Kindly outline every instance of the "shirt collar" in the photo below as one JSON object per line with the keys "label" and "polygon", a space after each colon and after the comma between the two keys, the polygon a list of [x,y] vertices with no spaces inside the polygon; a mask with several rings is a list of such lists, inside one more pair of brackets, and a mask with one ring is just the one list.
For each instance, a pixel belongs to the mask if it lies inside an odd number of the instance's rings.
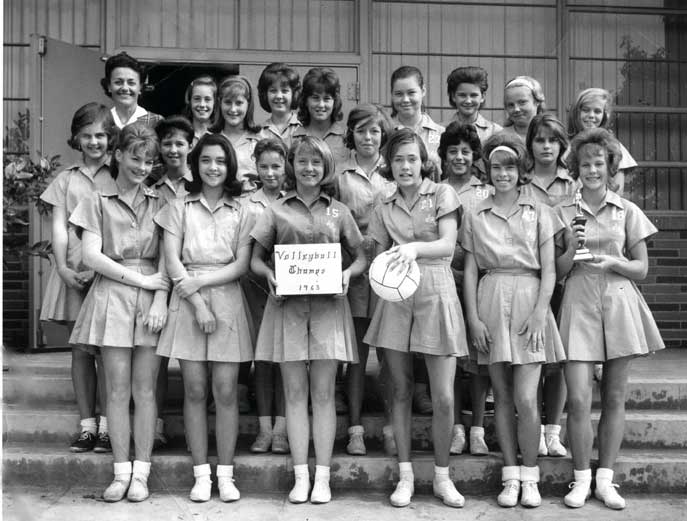
{"label": "shirt collar", "polygon": [[97,171],[92,173],[86,166],[82,159],[79,159],[68,168],[68,170],[76,170],[87,177],[93,182],[95,175],[99,172],[104,168],[109,168],[110,164],[110,156],[108,156],[104,163],[99,167]]}
{"label": "shirt collar", "polygon": [[[258,203],[263,205],[266,207],[270,205],[272,201],[269,200],[265,194],[263,188],[260,189],[247,195],[249,201],[254,203]],[[277,200],[285,196],[285,191],[281,190],[278,195]]]}
{"label": "shirt collar", "polygon": [[[184,198],[184,202],[199,202],[210,211],[214,211],[210,208],[202,192],[200,190],[199,192],[191,193],[187,194]],[[219,202],[224,206],[227,206],[234,209],[239,209],[240,204],[238,203],[237,199],[231,196],[224,192]],[[219,206],[214,209],[216,210]]]}
{"label": "shirt collar", "polygon": [[[287,128],[291,126],[302,126],[298,119],[296,111],[292,110],[287,124]],[[271,120],[271,117],[268,117],[261,125],[262,128],[276,128]]]}
{"label": "shirt collar", "polygon": [[[494,206],[494,196],[492,193],[490,196],[480,201],[477,205],[475,209],[475,213],[480,213],[487,210],[491,211]],[[529,206],[533,208],[536,207],[536,203],[534,199],[531,195],[525,193],[521,190],[518,195],[517,204],[519,206]]]}
{"label": "shirt collar", "polygon": [[137,107],[130,119],[126,122],[122,122],[117,113],[116,108],[112,106],[111,113],[116,126],[121,129],[128,124],[136,121],[140,118],[146,115],[149,112],[138,104]]}
{"label": "shirt collar", "polygon": [[[416,126],[415,126],[414,130],[423,129],[427,129],[436,131],[442,133],[445,129],[440,125],[434,122],[428,114],[423,113],[420,120]],[[401,124],[397,118],[394,118],[393,121],[395,130],[406,128],[405,125]]]}
{"label": "shirt collar", "polygon": [[[291,200],[296,199],[300,201],[305,204],[299,196],[296,190],[290,190],[284,194],[282,198],[281,198],[285,203]],[[317,199],[323,199],[327,205],[331,204],[332,200],[331,196],[327,195],[324,191],[320,191],[319,198]]]}
{"label": "shirt collar", "polygon": [[[432,181],[428,178],[424,178],[421,183],[417,193],[418,197],[425,195],[429,195],[435,193],[437,189],[438,185]],[[387,197],[386,202],[390,203],[403,198],[401,191],[397,188],[392,194]]]}

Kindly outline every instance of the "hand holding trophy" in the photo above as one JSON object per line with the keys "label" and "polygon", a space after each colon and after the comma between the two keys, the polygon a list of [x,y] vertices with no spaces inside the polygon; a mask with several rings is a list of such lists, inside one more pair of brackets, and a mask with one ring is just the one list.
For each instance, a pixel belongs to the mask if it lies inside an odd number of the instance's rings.
{"label": "hand holding trophy", "polygon": [[[574,262],[579,262],[592,261],[594,257],[588,248],[586,248],[584,239],[578,241],[578,246],[575,252],[573,259]],[[573,220],[573,225],[580,225],[585,226],[587,219],[583,214],[581,202],[582,200],[581,190],[579,188],[575,193],[575,198],[576,214]]]}

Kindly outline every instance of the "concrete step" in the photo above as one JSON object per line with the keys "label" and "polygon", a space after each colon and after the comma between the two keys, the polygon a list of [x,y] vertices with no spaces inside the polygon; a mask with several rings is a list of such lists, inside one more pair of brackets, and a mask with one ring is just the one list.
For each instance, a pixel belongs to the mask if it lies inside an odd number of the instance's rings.
{"label": "concrete step", "polygon": [[[62,446],[39,444],[13,444],[5,444],[3,455],[3,481],[14,486],[66,487],[88,485],[103,488],[112,480],[112,456],[91,453],[71,454]],[[617,460],[614,479],[625,493],[635,492],[648,493],[664,492],[684,494],[684,487],[687,480],[687,453],[676,450],[622,450]],[[397,464],[395,459],[376,452],[360,457],[347,456],[336,449],[331,465],[332,487],[335,492],[349,490],[390,492],[397,477]],[[242,494],[273,492],[287,492],[293,484],[291,460],[289,456],[253,455],[240,447],[235,458],[235,477]],[[460,491],[467,495],[491,495],[500,490],[500,471],[502,464],[500,453],[482,457],[464,455],[451,457],[451,473]],[[149,483],[153,493],[171,489],[189,489],[193,483],[191,457],[185,451],[177,450],[154,455],[151,476]],[[540,458],[541,488],[544,495],[564,495],[573,475],[571,458]],[[434,459],[430,452],[414,452],[412,457],[418,493],[430,493]],[[210,462],[214,465],[217,459],[211,455]],[[311,473],[315,462],[311,458]]]}
{"label": "concrete step", "polygon": [[[28,409],[10,404],[3,409],[3,440],[11,442],[24,442],[35,441],[60,443],[65,447],[78,431],[79,416],[73,408],[50,409]],[[629,448],[687,448],[687,411],[677,411],[627,410],[623,446]],[[412,426],[414,447],[420,450],[427,450],[431,448],[431,416],[414,415]],[[185,442],[184,435],[183,414],[177,410],[164,415],[166,432],[171,444],[182,447]],[[382,440],[382,428],[385,423],[384,416],[378,413],[363,414],[362,421],[368,442],[381,446]],[[253,438],[258,432],[258,421],[255,415],[240,415],[239,435]],[[486,440],[490,447],[497,448],[492,415],[485,418]],[[337,440],[347,440],[348,417],[340,414],[337,418]],[[210,415],[208,420],[210,432],[214,432],[214,416]],[[598,423],[599,413],[594,411],[592,417],[595,428]],[[462,417],[464,424],[470,425],[471,420],[469,414]],[[565,440],[565,415],[562,424],[563,439]]]}

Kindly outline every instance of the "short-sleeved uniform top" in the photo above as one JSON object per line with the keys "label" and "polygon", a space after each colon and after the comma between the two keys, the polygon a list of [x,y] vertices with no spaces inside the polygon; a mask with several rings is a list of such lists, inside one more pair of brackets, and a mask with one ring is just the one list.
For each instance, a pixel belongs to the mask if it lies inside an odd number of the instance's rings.
{"label": "short-sleeved uniform top", "polygon": [[261,125],[262,128],[260,133],[262,138],[276,138],[281,140],[289,149],[293,141],[293,134],[298,128],[302,126],[297,117],[297,112],[292,111],[288,122],[286,126],[283,130],[278,129],[272,122],[270,118],[266,119]]}
{"label": "short-sleeved uniform top", "polygon": [[516,137],[517,138],[518,138],[523,146],[525,146],[526,142],[524,137],[517,133],[514,125],[509,125],[502,127],[502,130],[497,133]]}
{"label": "short-sleeved uniform top", "polygon": [[[489,137],[503,130],[502,126],[494,122],[488,120],[479,112],[476,119],[472,124],[476,129],[481,143],[484,144]],[[447,127],[453,122],[460,121],[458,114],[456,112],[451,119],[441,124],[445,127]]]}
{"label": "short-sleeved uniform top", "polygon": [[[102,166],[93,174],[82,162],[78,162],[58,174],[39,198],[52,206],[63,208],[68,220],[80,201],[91,196],[96,190],[114,183],[107,163]],[[75,321],[86,293],[66,286],[57,272],[56,264],[51,271],[43,298],[40,320]],[[73,226],[67,224],[67,244],[66,261],[67,267],[78,272],[88,269],[82,264],[82,254],[81,243]]]}
{"label": "short-sleeved uniform top", "polygon": [[[633,281],[613,271],[608,271],[600,274],[592,272],[584,262],[577,262],[568,276],[559,315],[561,335],[570,360],[591,361],[601,361],[626,356],[635,356],[662,349],[664,345],[650,310]],[[637,244],[659,231],[636,205],[611,191],[607,191],[605,198],[597,212],[593,213],[584,200],[581,201],[581,209],[587,220],[585,227],[586,240],[585,244],[592,254],[603,254],[630,261],[629,251]],[[576,214],[575,201],[569,201],[555,208],[562,222],[569,226]],[[559,235],[557,246],[559,250],[564,249],[563,237]]]}
{"label": "short-sleeved uniform top", "polygon": [[[346,131],[346,127],[342,122],[338,121],[333,123],[328,130],[323,139],[324,142],[329,146],[333,156],[335,164],[338,165],[348,159],[351,151],[345,145],[343,139]],[[292,141],[299,137],[312,135],[307,127],[300,126],[295,129],[292,134]]]}
{"label": "short-sleeved uniform top", "polygon": [[[422,140],[427,150],[428,155],[428,159],[436,164],[438,175],[433,181],[438,182],[441,176],[442,169],[441,160],[438,154],[438,150],[441,134],[445,131],[445,127],[434,122],[428,114],[423,113],[421,118],[417,125],[412,129]],[[393,118],[394,130],[398,130],[406,127],[395,118]]]}
{"label": "short-sleeved uniform top", "polygon": [[153,186],[165,203],[166,204],[176,199],[185,197],[188,192],[186,189],[186,182],[192,181],[192,176],[191,172],[187,170],[181,178],[173,181],[165,173]]}
{"label": "short-sleeved uniform top", "polygon": [[558,166],[555,176],[549,184],[545,186],[540,178],[536,176],[532,169],[528,174],[531,181],[521,187],[521,192],[531,197],[537,202],[548,206],[553,207],[573,197],[580,184],[579,182],[573,180],[566,168]]}
{"label": "short-sleeved uniform top", "polygon": [[260,132],[253,133],[245,130],[236,141],[232,141],[228,136],[222,133],[230,142],[235,152],[237,161],[237,170],[236,177],[242,184],[242,189],[243,193],[251,192],[257,190],[256,178],[258,177],[257,170],[253,156],[253,152],[257,143],[261,138]]}

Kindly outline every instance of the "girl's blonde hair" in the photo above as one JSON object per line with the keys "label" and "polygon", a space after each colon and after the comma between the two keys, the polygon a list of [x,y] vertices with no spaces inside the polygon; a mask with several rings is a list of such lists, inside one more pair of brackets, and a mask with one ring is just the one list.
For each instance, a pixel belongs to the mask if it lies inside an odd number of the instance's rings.
{"label": "girl's blonde hair", "polygon": [[287,160],[290,167],[285,169],[285,185],[287,189],[295,189],[296,183],[295,178],[294,161],[296,154],[302,151],[312,153],[318,155],[322,158],[324,174],[319,186],[328,194],[333,187],[333,182],[335,170],[335,162],[330,148],[326,142],[319,138],[307,135],[294,140],[288,152]]}
{"label": "girl's blonde hair", "polygon": [[[159,148],[157,136],[153,130],[145,124],[141,122],[134,122],[122,128],[119,134],[114,150],[119,150],[123,152],[129,151],[139,153],[143,152],[157,159]],[[110,171],[112,177],[116,179],[118,175],[118,163],[114,154],[111,160]]]}
{"label": "girl's blonde hair", "polygon": [[601,100],[604,104],[604,114],[599,128],[610,129],[610,121],[612,114],[612,98],[610,92],[605,89],[599,88],[589,88],[580,92],[570,110],[568,124],[568,133],[571,138],[584,129],[581,120],[581,110],[583,105],[595,100]]}
{"label": "girl's blonde hair", "polygon": [[618,141],[609,130],[598,127],[596,128],[584,129],[573,138],[570,145],[570,153],[567,160],[571,177],[576,180],[579,178],[579,174],[580,154],[583,147],[588,146],[592,147],[592,153],[596,150],[602,150],[605,154],[608,172],[608,176],[607,185],[612,191],[616,191],[618,187],[617,183],[613,179],[617,173],[622,156],[622,150]]}
{"label": "girl's blonde hair", "polygon": [[[528,88],[537,107],[536,115],[544,112],[546,108],[545,103],[545,97],[540,83],[535,78],[528,76],[518,76],[506,82],[504,89],[504,108],[505,106],[505,93],[509,88],[522,87]],[[504,125],[505,126],[512,126],[513,122],[508,117]]]}

